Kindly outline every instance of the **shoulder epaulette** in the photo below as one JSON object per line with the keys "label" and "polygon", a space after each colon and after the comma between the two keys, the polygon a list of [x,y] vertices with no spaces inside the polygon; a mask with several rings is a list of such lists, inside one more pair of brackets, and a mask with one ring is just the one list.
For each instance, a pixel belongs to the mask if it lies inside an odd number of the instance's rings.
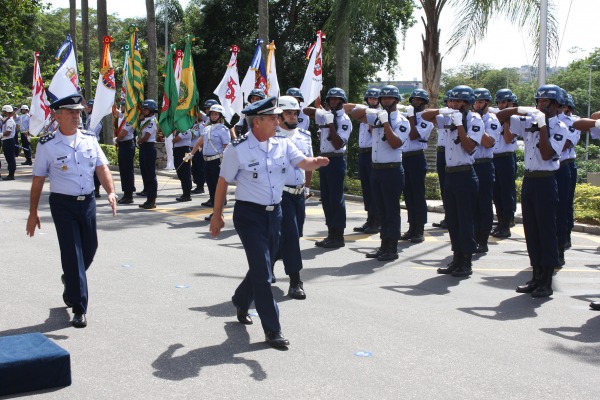
{"label": "shoulder epaulette", "polygon": [[85,135],[90,136],[96,137],[96,134],[92,131],[82,129],[81,132],[81,133]]}
{"label": "shoulder epaulette", "polygon": [[247,140],[248,136],[246,135],[242,135],[242,136],[236,139],[231,142],[232,146],[234,146],[234,147],[242,143]]}
{"label": "shoulder epaulette", "polygon": [[311,136],[311,132],[305,129],[301,128],[299,128],[298,131],[303,134],[310,137]]}
{"label": "shoulder epaulette", "polygon": [[276,132],[276,133],[275,137],[282,138],[286,138],[287,136],[280,131]]}
{"label": "shoulder epaulette", "polygon": [[55,133],[53,132],[51,133],[49,133],[40,137],[39,142],[40,144],[44,144],[49,141],[53,139],[55,137]]}

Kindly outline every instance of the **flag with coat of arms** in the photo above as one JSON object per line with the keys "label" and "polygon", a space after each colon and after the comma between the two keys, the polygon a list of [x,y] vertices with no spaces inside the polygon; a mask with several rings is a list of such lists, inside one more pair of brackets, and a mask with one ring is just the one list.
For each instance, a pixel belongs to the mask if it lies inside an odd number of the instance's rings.
{"label": "flag with coat of arms", "polygon": [[74,50],[71,36],[67,34],[65,42],[61,45],[56,54],[56,59],[60,59],[62,53],[64,53],[61,63],[53,78],[52,79],[47,91],[47,94],[51,102],[58,100],[71,95],[80,93],[81,89],[79,85],[76,56]]}
{"label": "flag with coat of arms", "polygon": [[262,54],[261,45],[264,41],[261,39],[257,39],[257,45],[250,65],[241,85],[244,101],[246,100],[250,92],[254,89],[258,89],[263,91],[267,96],[267,81],[266,70]]}
{"label": "flag with coat of arms", "polygon": [[237,55],[240,49],[237,45],[232,45],[230,49],[231,51],[231,56],[225,73],[220,83],[213,93],[218,96],[221,105],[223,106],[225,114],[225,118],[229,123],[233,115],[237,114],[241,116],[241,112],[243,108],[243,97],[241,88],[239,84],[239,79],[237,65]]}
{"label": "flag with coat of arms", "polygon": [[179,85],[178,100],[174,118],[175,127],[178,131],[183,132],[191,128],[195,124],[196,108],[199,99],[199,95],[196,84],[196,79],[194,65],[192,57],[191,48],[192,44],[195,39],[192,35],[188,35],[184,52],[183,59],[181,66],[181,77]]}
{"label": "flag with coat of arms", "polygon": [[91,117],[90,127],[96,127],[104,116],[111,114],[115,99],[116,91],[116,85],[110,52],[110,43],[114,41],[112,37],[108,36],[104,36],[103,41],[103,51],[100,70]]}
{"label": "flag with coat of arms", "polygon": [[279,97],[280,92],[280,88],[278,82],[277,74],[276,70],[275,53],[276,46],[272,40],[271,43],[265,47],[268,49],[267,65],[266,72],[267,81],[268,97],[272,96]]}
{"label": "flag with coat of arms", "polygon": [[125,121],[137,130],[139,128],[140,114],[138,105],[142,103],[144,99],[144,86],[142,78],[142,65],[137,34],[138,30],[135,25],[131,25],[128,29],[129,39],[129,56],[127,60],[127,75],[126,88],[125,111]]}
{"label": "flag with coat of arms", "polygon": [[174,130],[174,117],[178,95],[173,58],[176,52],[175,45],[171,45],[169,53],[167,57],[167,63],[165,67],[165,77],[163,98],[161,111],[159,119],[159,125],[162,132],[165,137],[169,137]]}
{"label": "flag with coat of arms", "polygon": [[310,55],[310,60],[302,83],[300,89],[303,95],[305,105],[309,105],[319,97],[323,86],[322,53],[322,42],[325,37],[322,31],[316,31],[317,39],[309,51]]}
{"label": "flag with coat of arms", "polygon": [[37,136],[44,126],[46,121],[50,115],[49,103],[47,99],[42,78],[38,59],[39,55],[39,52],[34,52],[34,65],[33,74],[32,97],[31,105],[29,115],[30,113],[30,118],[29,133],[34,136]]}

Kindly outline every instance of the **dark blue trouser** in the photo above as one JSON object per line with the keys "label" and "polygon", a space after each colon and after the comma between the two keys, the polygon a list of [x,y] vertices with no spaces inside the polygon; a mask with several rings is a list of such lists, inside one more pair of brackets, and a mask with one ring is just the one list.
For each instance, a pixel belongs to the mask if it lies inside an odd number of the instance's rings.
{"label": "dark blue trouser", "polygon": [[156,151],[154,142],[145,142],[140,145],[139,152],[139,159],[140,169],[142,177],[144,190],[147,192],[147,199],[156,199],[157,195],[156,159]]}
{"label": "dark blue trouser", "polygon": [[210,201],[214,203],[215,193],[219,178],[220,170],[221,159],[216,159],[209,161],[204,161],[203,167],[204,169],[204,174],[209,192],[209,197]]}
{"label": "dark blue trouser", "polygon": [[405,182],[403,191],[405,203],[408,215],[408,222],[410,226],[423,226],[427,221],[427,206],[425,196],[425,180],[427,169],[427,163],[424,154],[419,154],[414,156],[404,157],[402,161],[404,172]]}
{"label": "dark blue trouser", "polygon": [[[445,154],[445,150],[441,151],[438,147],[437,153],[436,164],[436,170],[438,174],[438,178],[442,200],[445,208],[444,198],[445,182],[445,169],[446,165]],[[445,215],[444,218],[445,220]]]}
{"label": "dark blue trouser", "polygon": [[118,163],[122,189],[126,195],[130,195],[135,191],[134,172],[135,142],[131,140],[119,142],[118,147]]}
{"label": "dark blue trouser", "polygon": [[567,240],[569,225],[569,201],[571,189],[571,172],[568,164],[561,163],[559,168],[555,175],[556,179],[558,194],[558,202],[556,214],[556,221],[557,237],[559,248],[563,248],[563,247]]}
{"label": "dark blue trouser", "polygon": [[492,228],[494,212],[493,211],[493,201],[492,203],[495,176],[493,163],[490,161],[488,162],[480,163],[473,166],[478,179],[479,185],[477,203],[475,214],[475,234],[476,242],[488,237]]}
{"label": "dark blue trouser", "polygon": [[15,144],[15,140],[12,138],[2,140],[2,147],[7,164],[9,174],[14,174],[16,170],[16,165]]}
{"label": "dark blue trouser", "polygon": [[474,235],[474,214],[477,200],[478,190],[478,180],[473,168],[467,171],[455,172],[446,172],[445,193],[446,219],[450,236],[452,251],[457,252],[465,256],[471,255],[475,252],[476,246]]}
{"label": "dark blue trouser", "polygon": [[96,203],[93,193],[86,196],[85,200],[78,201],[75,196],[67,196],[55,193],[51,193],[49,197],[50,208],[56,230],[61,253],[61,262],[64,275],[67,298],[73,305],[73,313],[87,313],[88,291],[86,273],[92,262],[98,246],[96,226]]}
{"label": "dark blue trouser", "polygon": [[298,273],[303,267],[300,245],[300,239],[303,235],[303,227],[305,219],[305,200],[303,192],[298,195],[294,195],[284,191],[282,195],[281,207],[282,213],[281,230],[278,251],[271,254],[272,257],[271,262],[273,266],[277,260],[282,258],[286,275]]}
{"label": "dark blue trouser", "polygon": [[[513,213],[510,217],[516,213],[517,207],[517,202],[516,183],[511,186],[512,191],[513,205],[512,209]],[[516,152],[513,152],[512,158],[513,162],[513,169],[515,177],[516,179],[517,167],[517,157]]]}
{"label": "dark blue trouser", "polygon": [[28,135],[25,133],[21,133],[21,145],[23,149],[23,151],[27,161],[31,161],[32,157],[31,150],[30,141],[29,143]]}
{"label": "dark blue trouser", "polygon": [[558,201],[558,192],[556,180],[554,176],[539,178],[524,177],[523,182],[521,202],[526,243],[531,266],[548,272],[559,266],[558,253],[558,244],[556,222],[556,216]]}
{"label": "dark blue trouser", "polygon": [[192,163],[191,167],[192,173],[193,183],[198,187],[203,188],[205,183],[204,168],[204,160],[201,148],[200,150],[196,152],[193,156],[191,161]]}
{"label": "dark blue trouser", "polygon": [[326,225],[332,229],[344,229],[346,226],[346,211],[344,195],[344,180],[346,173],[346,161],[344,156],[338,156],[334,157],[330,157],[330,165],[319,168],[320,186],[322,207],[325,215]]}
{"label": "dark blue trouser", "polygon": [[404,172],[401,165],[395,168],[379,169],[373,168],[371,175],[371,184],[373,196],[373,201],[378,212],[381,225],[380,234],[381,239],[399,240],[401,224],[400,215],[400,198],[404,185]]}
{"label": "dark blue trouser", "polygon": [[190,152],[189,146],[181,146],[179,147],[174,147],[173,151],[174,161],[175,168],[177,168],[177,176],[181,183],[182,190],[184,195],[189,195],[192,189],[191,167],[189,162],[183,162],[183,159],[186,153]]}
{"label": "dark blue trouser", "polygon": [[495,179],[493,193],[493,199],[496,209],[496,216],[508,219],[512,218],[514,214],[513,208],[514,198],[516,192],[515,177],[515,171],[512,156],[495,157],[493,160],[495,172]]}
{"label": "dark blue trouser", "polygon": [[577,165],[575,161],[569,164],[571,176],[571,188],[569,202],[568,225],[569,235],[574,226],[574,197],[578,179],[577,174]]}
{"label": "dark blue trouser", "polygon": [[272,212],[236,200],[234,207],[233,220],[235,228],[243,245],[249,265],[249,269],[245,277],[235,291],[233,301],[237,306],[243,309],[249,309],[253,301],[260,318],[264,331],[280,332],[281,328],[279,321],[279,311],[271,289],[272,270],[271,266],[271,255],[277,251],[282,217],[281,208],[278,204]]}
{"label": "dark blue trouser", "polygon": [[372,152],[359,152],[358,157],[358,172],[361,185],[363,199],[364,205],[364,209],[367,213],[368,219],[371,220],[378,217],[376,210],[374,209],[374,205],[372,200],[371,179]]}

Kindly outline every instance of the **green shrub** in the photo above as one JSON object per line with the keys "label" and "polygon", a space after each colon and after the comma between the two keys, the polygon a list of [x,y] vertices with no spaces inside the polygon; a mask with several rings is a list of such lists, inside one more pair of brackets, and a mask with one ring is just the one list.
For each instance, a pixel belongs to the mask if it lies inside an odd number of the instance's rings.
{"label": "green shrub", "polygon": [[440,189],[439,184],[438,174],[434,172],[426,173],[425,186],[425,195],[426,199],[433,200],[441,200],[441,193]]}
{"label": "green shrub", "polygon": [[517,167],[515,177],[517,179],[522,179],[524,175],[525,165],[524,161],[517,161]]}
{"label": "green shrub", "polygon": [[581,184],[576,186],[574,201],[574,215],[575,220],[583,223],[596,224],[600,224],[600,187],[593,186],[588,184]]}
{"label": "green shrub", "polygon": [[33,137],[33,136],[29,138],[30,144],[30,146],[32,154],[35,154],[38,142],[39,142],[39,137]]}
{"label": "green shrub", "polygon": [[590,160],[586,161],[577,161],[577,168],[578,166],[577,175],[577,179],[578,183],[582,183],[587,181],[587,176],[588,172],[600,172],[600,163],[596,160]]}
{"label": "green shrub", "polygon": [[517,158],[517,162],[520,162],[518,161],[524,162],[524,149],[516,149],[515,152]]}
{"label": "green shrub", "polygon": [[[117,166],[118,164],[118,155],[116,146],[112,145],[100,144],[100,145],[108,160],[110,165]],[[139,149],[136,148],[135,152],[134,161],[134,167],[139,169]]]}

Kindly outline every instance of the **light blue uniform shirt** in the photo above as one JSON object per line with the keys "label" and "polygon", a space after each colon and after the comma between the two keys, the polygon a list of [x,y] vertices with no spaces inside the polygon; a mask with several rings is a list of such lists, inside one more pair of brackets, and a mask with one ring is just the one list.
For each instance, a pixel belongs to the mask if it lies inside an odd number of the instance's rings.
{"label": "light blue uniform shirt", "polygon": [[204,122],[199,122],[194,125],[191,129],[192,136],[191,139],[191,146],[193,147],[199,138],[203,129]]}
{"label": "light blue uniform shirt", "polygon": [[[1,127],[1,133],[0,135],[2,140],[10,139],[15,137],[16,131],[16,124],[13,118],[11,117],[5,120]],[[10,134],[4,137],[4,133],[8,131]]]}
{"label": "light blue uniform shirt", "polygon": [[102,130],[103,124],[101,120],[93,129],[89,126],[91,121],[91,112],[90,114],[86,114],[86,119],[85,130],[90,131],[91,131],[95,134],[98,141],[100,140],[100,134]]}
{"label": "light blue uniform shirt", "polygon": [[[446,148],[445,152],[446,164],[449,167],[453,167],[465,165],[472,165],[475,159],[473,155],[466,152],[461,144],[457,129],[446,128]],[[478,151],[485,128],[484,124],[479,114],[469,111],[466,118],[467,123],[465,127],[466,131],[468,137],[475,141],[477,145],[474,152]],[[444,117],[446,127],[452,125],[452,119],[449,115]]]}
{"label": "light blue uniform shirt", "polygon": [[191,145],[191,139],[192,135],[191,130],[187,130],[184,132],[177,132],[176,136],[180,138],[180,140],[176,142],[174,142],[174,148],[183,147],[190,147]]}
{"label": "light blue uniform shirt", "polygon": [[148,132],[150,136],[147,142],[156,142],[157,124],[156,120],[155,120],[154,116],[153,116],[145,118],[141,123],[140,126],[141,132],[139,136],[143,138]]}
{"label": "light blue uniform shirt", "polygon": [[230,144],[231,140],[230,133],[226,126],[221,123],[216,124],[210,124],[202,131],[203,141],[203,155],[206,157],[222,154],[226,146]]}
{"label": "light blue uniform shirt", "polygon": [[560,155],[569,134],[569,130],[564,123],[560,121],[557,116],[550,118],[547,125],[549,130],[549,137],[550,145],[556,154],[549,160],[543,160],[538,146],[540,138],[540,131],[531,132],[526,130],[531,129],[534,122],[533,118],[529,116],[524,116],[512,115],[510,122],[511,131],[520,136],[523,137],[525,146],[524,151],[525,170],[530,171],[553,171],[558,170]]}
{"label": "light blue uniform shirt", "polygon": [[[367,122],[373,126],[372,141],[372,163],[381,163],[402,162],[402,146],[396,149],[392,148],[385,137],[384,128],[380,122],[376,114],[366,114]],[[410,129],[410,123],[401,113],[395,111],[389,114],[389,122],[393,131],[399,138],[403,144],[408,140]]]}
{"label": "light blue uniform shirt", "polygon": [[334,116],[337,121],[337,133],[343,141],[344,145],[340,149],[336,149],[328,138],[329,134],[329,130],[325,117],[321,116],[315,114],[315,122],[319,125],[321,130],[320,137],[320,153],[345,153],[349,137],[352,130],[352,125],[349,117],[345,113],[343,109],[337,111]]}
{"label": "light blue uniform shirt", "polygon": [[30,119],[30,115],[28,114],[21,114],[18,116],[18,120],[19,130],[22,132],[27,132],[29,131]]}
{"label": "light blue uniform shirt", "polygon": [[493,158],[494,149],[499,142],[504,140],[501,134],[503,128],[500,123],[495,114],[490,113],[488,112],[481,117],[484,123],[485,127],[485,133],[486,133],[495,140],[495,144],[490,149],[486,148],[482,145],[479,146],[474,154],[475,159]]}
{"label": "light blue uniform shirt", "polygon": [[[403,143],[401,148],[403,152],[411,152],[415,151],[424,150],[427,148],[427,143],[434,126],[431,122],[423,120],[422,117],[422,112],[415,113],[415,127],[417,131],[419,136],[417,139],[413,140],[410,139]],[[404,113],[402,115],[406,117]]]}
{"label": "light blue uniform shirt", "polygon": [[309,117],[305,114],[303,113],[302,109],[301,109],[298,116],[298,129],[304,129],[302,130],[308,131],[310,121]]}
{"label": "light blue uniform shirt", "polygon": [[58,128],[54,133],[41,138],[38,144],[33,169],[33,176],[48,176],[50,183],[50,192],[74,196],[87,195],[94,191],[94,172],[97,166],[107,165],[108,161],[96,139],[95,135],[91,132],[84,134],[78,129],[73,147],[72,148]]}
{"label": "light blue uniform shirt", "polygon": [[134,134],[135,130],[133,126],[128,123],[127,122],[123,123],[123,120],[125,117],[124,113],[121,112],[119,116],[118,123],[118,127],[120,127],[122,131],[126,132],[125,136],[119,141],[121,142],[131,140],[134,138]]}
{"label": "light blue uniform shirt", "polygon": [[[510,143],[506,143],[504,136],[505,135],[504,130],[504,126],[499,122],[500,128],[500,134],[499,139],[497,139],[495,144],[493,147],[493,153],[496,154],[504,153],[513,152],[518,148],[517,139],[516,137],[512,139]],[[490,113],[492,116],[496,114]],[[510,129],[508,130],[513,133]]]}
{"label": "light blue uniform shirt", "polygon": [[274,137],[267,140],[268,151],[264,151],[259,145],[259,142],[250,129],[245,137],[236,141],[225,149],[220,171],[220,175],[229,183],[237,181],[235,196],[237,200],[247,201],[263,205],[271,205],[280,203],[288,169],[293,168],[306,158],[290,139]]}
{"label": "light blue uniform shirt", "polygon": [[[307,157],[313,157],[311,133],[303,129],[285,130],[280,128],[277,137],[287,138]],[[287,168],[286,172],[285,185],[290,186],[297,186],[304,185],[305,181],[305,171],[297,167]]]}
{"label": "light blue uniform shirt", "polygon": [[440,114],[439,114],[437,115],[436,116],[436,124],[438,128],[437,146],[445,147],[446,143],[446,130],[445,125],[444,116]]}
{"label": "light blue uniform shirt", "polygon": [[569,134],[567,138],[570,142],[570,144],[568,148],[564,150],[561,154],[560,160],[572,159],[576,157],[575,147],[580,139],[581,132],[573,127],[573,123],[580,118],[576,116],[569,116],[563,113],[562,113],[557,116],[567,127],[569,130]]}

